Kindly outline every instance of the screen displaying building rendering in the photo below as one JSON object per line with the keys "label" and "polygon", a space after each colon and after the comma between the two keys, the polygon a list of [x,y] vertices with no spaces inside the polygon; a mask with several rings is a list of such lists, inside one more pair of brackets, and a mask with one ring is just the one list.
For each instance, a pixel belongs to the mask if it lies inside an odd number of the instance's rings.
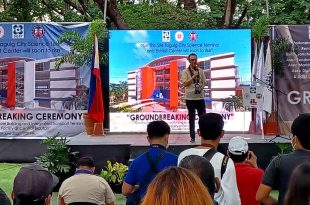
{"label": "screen displaying building rendering", "polygon": [[[110,31],[110,55],[110,99],[111,111],[110,118],[113,132],[113,121],[114,117],[118,119],[122,118],[126,121],[134,123],[137,129],[140,125],[159,116],[164,117],[163,113],[168,113],[172,116],[183,113],[182,117],[187,116],[184,95],[184,89],[180,82],[180,73],[189,66],[187,56],[192,53],[198,54],[198,67],[202,68],[206,77],[207,82],[204,88],[205,94],[204,99],[207,111],[212,112],[232,113],[235,117],[239,111],[244,110],[228,100],[242,96],[240,85],[245,85],[250,83],[251,70],[250,30],[137,30],[135,31]],[[182,120],[168,119],[177,121],[176,125]],[[147,113],[140,116],[137,113]],[[115,127],[115,131],[120,131],[120,129]],[[154,115],[146,114],[153,113]]]}

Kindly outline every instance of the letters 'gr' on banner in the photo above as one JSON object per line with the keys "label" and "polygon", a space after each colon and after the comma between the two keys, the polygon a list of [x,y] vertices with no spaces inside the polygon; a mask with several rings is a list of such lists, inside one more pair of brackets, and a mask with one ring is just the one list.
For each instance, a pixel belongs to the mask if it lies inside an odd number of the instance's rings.
{"label": "letters 'gr' on banner", "polygon": [[278,99],[278,113],[282,120],[286,122],[291,122],[301,113],[309,113],[310,99],[310,36],[310,25],[276,25],[271,27],[273,40],[275,43],[278,39],[282,38],[286,39],[288,43],[290,43],[297,47],[297,52],[285,53],[281,56],[285,59],[281,59],[283,63],[280,72],[275,73],[275,88],[277,89],[275,94]]}
{"label": "letters 'gr' on banner", "polygon": [[240,84],[249,85],[251,80],[251,33],[249,29],[236,30],[231,29],[227,30],[121,30],[111,30],[109,42],[110,50],[109,56],[110,76],[110,132],[145,132],[147,123],[153,120],[160,119],[166,120],[171,127],[173,132],[188,132],[188,126],[187,111],[185,103],[184,92],[180,82],[180,73],[189,66],[187,56],[192,53],[198,54],[198,67],[204,70],[207,81],[203,91],[207,112],[214,112],[221,113],[225,119],[225,131],[246,131],[250,122],[250,112],[244,112],[243,108],[235,106],[239,103],[234,103],[235,96],[242,97]]}

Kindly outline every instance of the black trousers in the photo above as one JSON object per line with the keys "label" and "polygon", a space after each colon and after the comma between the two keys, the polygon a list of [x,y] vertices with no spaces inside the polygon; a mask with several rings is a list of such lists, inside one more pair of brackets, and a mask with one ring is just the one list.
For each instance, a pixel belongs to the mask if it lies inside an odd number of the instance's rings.
{"label": "black trousers", "polygon": [[190,135],[191,139],[195,139],[195,122],[196,112],[195,113],[196,109],[198,113],[198,116],[200,116],[205,113],[206,113],[206,109],[204,99],[200,99],[198,100],[186,100],[186,106],[188,110],[189,120]]}

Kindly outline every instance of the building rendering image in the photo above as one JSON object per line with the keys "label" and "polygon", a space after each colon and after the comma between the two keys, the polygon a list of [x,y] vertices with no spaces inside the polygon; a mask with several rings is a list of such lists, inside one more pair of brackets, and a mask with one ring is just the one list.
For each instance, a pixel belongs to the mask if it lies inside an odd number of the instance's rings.
{"label": "building rendering image", "polygon": [[55,58],[38,60],[19,58],[15,59],[1,59],[0,74],[0,100],[2,107],[16,107],[32,109],[36,108],[63,109],[86,109],[86,102],[80,102],[87,99],[86,94],[84,99],[79,99],[85,92],[85,86],[82,86],[79,71],[79,69],[71,64],[67,63],[62,64],[59,69],[55,69]]}
{"label": "building rendering image", "polygon": [[[135,70],[128,72],[128,102],[135,101],[140,101],[141,105],[134,105],[137,107],[142,107],[154,104],[159,104],[167,110],[175,111],[179,109],[185,109],[184,91],[180,83],[180,72],[188,67],[187,56],[181,55],[179,56],[166,56],[156,59],[141,67]],[[235,95],[238,90],[239,83],[238,72],[238,68],[234,61],[235,53],[226,53],[222,54],[200,58],[198,60],[198,67],[203,69],[207,80],[205,88],[205,100],[207,109],[215,109],[218,105],[222,106],[222,99]]]}

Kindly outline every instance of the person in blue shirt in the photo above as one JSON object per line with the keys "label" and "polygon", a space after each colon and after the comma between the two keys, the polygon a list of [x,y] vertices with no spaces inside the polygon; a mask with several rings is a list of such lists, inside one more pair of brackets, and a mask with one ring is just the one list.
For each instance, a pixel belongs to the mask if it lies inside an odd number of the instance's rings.
{"label": "person in blue shirt", "polygon": [[148,151],[142,154],[135,159],[134,159],[129,168],[124,180],[122,187],[122,194],[126,196],[131,196],[127,199],[127,204],[136,204],[134,203],[128,203],[128,200],[130,197],[134,196],[136,203],[139,203],[144,196],[146,192],[148,186],[155,177],[157,173],[166,168],[172,166],[177,166],[178,156],[165,150],[168,145],[168,140],[170,132],[170,128],[168,124],[164,121],[151,121],[147,126],[147,138],[150,145]]}

